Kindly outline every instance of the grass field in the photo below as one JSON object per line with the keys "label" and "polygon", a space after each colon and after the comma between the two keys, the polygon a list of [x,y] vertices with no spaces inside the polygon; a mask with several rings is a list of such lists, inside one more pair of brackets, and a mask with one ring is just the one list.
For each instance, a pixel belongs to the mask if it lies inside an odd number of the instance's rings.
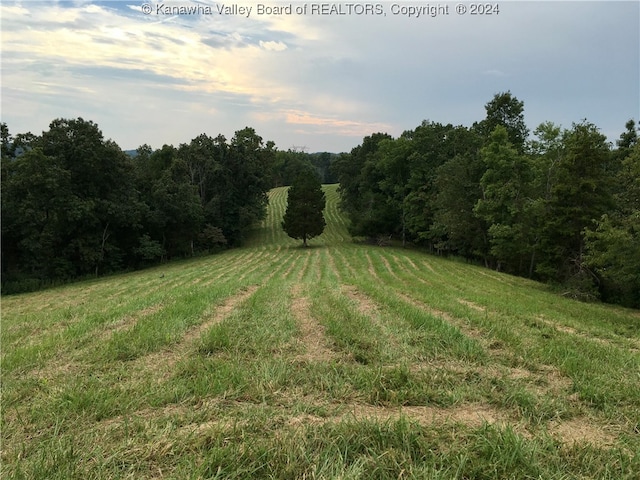
{"label": "grass field", "polygon": [[203,478],[482,479],[499,478],[582,479],[586,478],[637,479],[640,471],[640,312],[610,306],[580,303],[557,296],[540,284],[410,250],[352,243],[337,207],[336,186],[327,186],[327,230],[304,250],[279,228],[286,201],[286,188],[271,191],[268,217],[245,248],[133,273],[2,299],[2,478],[49,479],[147,478],[198,479]]}

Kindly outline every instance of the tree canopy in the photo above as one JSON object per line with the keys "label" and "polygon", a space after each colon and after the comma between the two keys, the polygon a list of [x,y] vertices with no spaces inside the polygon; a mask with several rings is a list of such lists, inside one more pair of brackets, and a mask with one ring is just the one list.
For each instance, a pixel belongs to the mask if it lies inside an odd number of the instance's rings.
{"label": "tree canopy", "polygon": [[6,124],[2,124],[2,280],[4,292],[24,290],[51,281],[59,281],[141,267],[159,261],[206,252],[240,244],[251,227],[265,215],[272,168],[276,152],[273,142],[266,142],[250,127],[237,131],[230,142],[223,136],[211,137],[203,134],[177,147],[166,145],[156,151],[143,144],[133,156],[123,152],[115,142],[105,139],[95,122],[78,119],[55,119],[42,135],[23,134],[12,137]]}
{"label": "tree canopy", "polygon": [[288,190],[287,205],[282,224],[284,230],[291,238],[303,240],[303,246],[307,247],[307,240],[322,234],[326,225],[323,213],[326,204],[325,195],[322,190],[320,181],[313,171],[307,170],[299,173]]}
{"label": "tree canopy", "polygon": [[391,236],[443,255],[455,255],[503,271],[561,285],[562,292],[578,298],[600,298],[633,306],[640,307],[640,269],[636,268],[640,258],[637,193],[639,155],[636,121],[628,121],[615,149],[596,126],[585,120],[564,129],[550,122],[539,124],[531,139],[524,120],[524,103],[508,92],[496,94],[486,105],[486,117],[468,128],[427,121],[395,138],[383,133],[366,136],[361,144],[334,161],[333,168],[340,182],[341,208],[349,218],[351,234],[366,237]]}

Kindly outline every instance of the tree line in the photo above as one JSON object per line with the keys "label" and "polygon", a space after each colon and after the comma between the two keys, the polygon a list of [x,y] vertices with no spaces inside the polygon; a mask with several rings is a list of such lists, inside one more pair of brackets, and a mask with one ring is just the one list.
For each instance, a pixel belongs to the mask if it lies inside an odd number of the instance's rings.
{"label": "tree line", "polygon": [[288,185],[301,176],[315,173],[322,183],[340,183],[341,207],[350,219],[351,234],[372,239],[393,237],[439,254],[461,257],[502,271],[559,285],[569,295],[640,307],[640,147],[635,121],[628,121],[614,148],[596,126],[585,120],[565,129],[549,121],[539,125],[531,136],[524,122],[524,104],[509,92],[496,94],[486,105],[486,117],[468,128],[427,121],[395,138],[385,133],[371,134],[348,154],[306,153],[302,147],[282,151],[248,127],[236,132],[231,140],[203,134],[179,146],[166,145],[156,150],[143,144],[130,156],[111,140],[106,140],[96,124],[82,119],[55,119],[41,136],[28,133],[12,136],[6,124],[0,124],[2,197],[2,293],[31,290],[53,282],[140,268],[167,260],[200,254],[240,245],[252,227],[265,216],[269,188]]}
{"label": "tree line", "polygon": [[177,147],[166,145],[156,150],[143,144],[131,155],[124,152],[115,142],[105,139],[99,127],[93,121],[78,119],[55,119],[41,136],[29,133],[12,136],[6,124],[1,124],[2,214],[2,293],[32,290],[51,283],[139,268],[168,260],[240,245],[249,231],[266,213],[267,191],[274,186],[288,185],[301,169],[313,169],[320,178],[331,180],[329,170],[332,154],[310,154],[297,150],[279,151],[271,141],[266,142],[250,127],[236,131],[231,141],[220,135],[213,137],[203,134]]}
{"label": "tree line", "polygon": [[555,284],[567,295],[587,299],[599,297],[606,301],[640,308],[640,148],[635,121],[629,120],[614,148],[596,126],[584,119],[567,130],[551,122],[541,123],[531,137],[524,120],[524,103],[508,92],[496,94],[486,105],[486,117],[469,127],[448,125],[427,121],[395,138],[385,133],[376,133],[364,138],[361,144],[335,159],[332,168],[340,184],[341,208],[349,216],[352,235],[373,239],[394,237],[404,244],[410,242],[442,255],[454,255],[509,273]]}

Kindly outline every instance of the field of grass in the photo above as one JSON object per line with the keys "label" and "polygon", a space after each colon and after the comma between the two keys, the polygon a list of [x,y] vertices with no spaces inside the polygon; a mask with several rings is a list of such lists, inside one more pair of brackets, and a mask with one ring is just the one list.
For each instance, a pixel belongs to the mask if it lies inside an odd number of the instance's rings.
{"label": "field of grass", "polygon": [[406,249],[352,243],[338,209],[336,186],[327,186],[327,230],[304,250],[279,228],[286,201],[286,188],[271,191],[269,214],[246,247],[213,256],[169,264],[152,269],[2,299],[2,478],[31,479],[202,479],[206,478],[479,479],[507,478],[520,479],[637,479],[640,471],[640,312],[610,306],[580,303],[555,295],[537,283]]}

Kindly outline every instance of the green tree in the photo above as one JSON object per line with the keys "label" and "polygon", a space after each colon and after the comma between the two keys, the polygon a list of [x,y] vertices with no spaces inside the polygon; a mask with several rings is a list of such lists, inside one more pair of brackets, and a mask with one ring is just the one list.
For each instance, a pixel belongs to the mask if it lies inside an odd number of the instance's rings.
{"label": "green tree", "polygon": [[285,151],[279,150],[275,152],[274,161],[273,174],[271,182],[271,187],[290,186],[292,183],[302,171],[314,171],[315,169],[311,162],[311,156],[303,151],[299,150],[290,149]]}
{"label": "green tree", "polygon": [[626,131],[621,134],[619,140],[616,141],[618,148],[621,152],[621,156],[624,157],[628,156],[635,145],[639,142],[637,129],[636,128],[636,123],[633,119],[629,119],[625,125]]}
{"label": "green tree", "polygon": [[586,247],[586,253],[585,260],[587,265],[592,268],[601,280],[600,290],[603,300],[631,307],[640,308],[640,209],[625,218],[615,218],[605,215],[597,222],[595,229],[585,231]]}
{"label": "green tree", "polygon": [[13,139],[9,131],[8,127],[6,123],[2,122],[0,125],[0,158],[4,159],[8,159],[14,157],[14,150]]}
{"label": "green tree", "polygon": [[496,94],[492,100],[485,105],[486,113],[486,117],[479,125],[481,131],[487,140],[498,125],[502,125],[507,131],[509,141],[519,153],[523,153],[527,137],[529,133],[524,120],[524,104],[508,91]]}
{"label": "green tree", "polygon": [[222,222],[209,222],[215,225],[221,227],[229,243],[233,245],[240,244],[244,239],[248,230],[257,222],[265,218],[268,201],[267,193],[271,185],[270,184],[275,156],[275,145],[271,140],[264,143],[262,137],[256,134],[254,128],[247,127],[236,132],[231,140],[222,160],[221,181],[218,200],[219,211],[222,217]]}
{"label": "green tree", "polygon": [[531,169],[526,157],[515,150],[508,139],[508,133],[505,127],[498,125],[491,134],[489,144],[481,150],[481,158],[486,166],[486,170],[480,181],[483,196],[478,201],[474,209],[476,214],[485,220],[489,226],[489,234],[491,245],[491,253],[498,263],[497,268],[500,269],[504,266],[506,270],[521,274],[525,269],[524,261],[531,253],[534,241],[531,237],[532,232],[529,211],[530,198],[528,194],[531,182]]}
{"label": "green tree", "polygon": [[331,167],[331,165],[338,155],[334,153],[324,152],[318,152],[305,155],[316,169],[323,184],[332,184],[337,183],[337,178],[333,174]]}
{"label": "green tree", "polygon": [[485,220],[474,213],[474,207],[482,196],[480,180],[486,169],[478,154],[470,153],[456,155],[437,170],[437,176],[435,180],[436,194],[434,205],[435,211],[432,232],[439,237],[434,246],[438,253],[451,253],[472,259],[481,260],[488,266],[489,249],[488,228]]}
{"label": "green tree", "polygon": [[309,173],[299,175],[289,188],[287,202],[287,207],[282,224],[284,231],[291,237],[295,239],[302,239],[305,247],[307,246],[307,240],[320,235],[324,231],[325,223],[323,212],[326,202],[324,193],[319,180],[315,174]]}
{"label": "green tree", "polygon": [[340,205],[341,210],[346,213],[350,221],[349,230],[352,235],[361,236],[374,236],[380,233],[389,233],[389,223],[397,221],[398,215],[396,209],[387,202],[387,195],[380,190],[380,182],[384,180],[384,175],[377,167],[379,157],[378,151],[383,143],[387,140],[392,140],[391,136],[385,133],[376,133],[364,138],[362,144],[352,149],[350,153],[341,154],[333,163],[332,169],[339,181]]}
{"label": "green tree", "polygon": [[434,227],[435,219],[437,190],[436,185],[438,169],[458,154],[476,151],[478,147],[473,140],[476,136],[465,127],[456,127],[428,121],[424,121],[415,130],[403,133],[401,138],[410,139],[410,151],[405,160],[409,168],[409,172],[406,186],[406,196],[404,208],[406,227],[410,240],[422,244],[427,244],[432,251],[437,243],[441,243],[441,230]]}
{"label": "green tree", "polygon": [[562,149],[557,163],[551,173],[549,195],[541,238],[540,261],[537,265],[537,271],[546,279],[564,282],[572,278],[587,278],[591,274],[584,270],[584,229],[591,226],[593,222],[612,209],[614,205],[612,192],[614,181],[609,169],[611,156],[610,148],[606,138],[593,124],[583,121],[562,135]]}
{"label": "green tree", "polygon": [[165,170],[159,180],[155,182],[151,200],[162,232],[162,245],[169,256],[177,255],[178,256],[191,255],[195,254],[195,241],[203,226],[204,215],[198,192],[197,186],[190,184],[190,169],[182,159],[176,158],[169,169]]}
{"label": "green tree", "polygon": [[622,304],[636,308],[640,307],[640,143],[634,142],[629,148],[628,154],[622,163],[617,179],[619,193],[615,194],[616,210],[604,215],[590,228],[585,231],[586,248],[587,252],[586,259],[587,265],[594,270],[601,280],[600,291],[604,300]]}
{"label": "green tree", "polygon": [[532,226],[533,239],[528,276],[533,277],[535,273],[539,254],[540,244],[545,240],[546,224],[551,214],[551,201],[557,169],[563,154],[562,128],[552,122],[544,122],[535,129],[536,138],[529,143],[531,172],[532,170],[531,201],[528,207],[528,220]]}
{"label": "green tree", "polygon": [[386,200],[378,203],[378,212],[373,216],[379,219],[388,218],[385,232],[378,233],[393,233],[400,232],[404,247],[406,242],[407,230],[407,197],[409,193],[408,179],[411,172],[412,141],[404,135],[394,140],[386,140],[382,142],[377,157],[376,169],[379,173],[380,179],[377,186]]}
{"label": "green tree", "polygon": [[127,255],[135,248],[140,227],[141,205],[135,186],[134,170],[131,158],[123,152],[115,142],[103,139],[103,134],[95,123],[79,118],[75,119],[57,119],[51,122],[49,130],[43,133],[40,143],[44,154],[51,159],[56,167],[68,172],[71,198],[67,207],[66,222],[62,223],[56,233],[65,246],[58,254],[63,257],[71,260],[75,268],[75,275],[96,274],[120,269],[126,262]]}
{"label": "green tree", "polygon": [[68,238],[63,235],[82,208],[78,203],[78,199],[72,192],[70,173],[58,165],[54,159],[44,154],[40,148],[33,148],[9,163],[3,175],[2,194],[2,253],[3,281],[21,277],[38,279],[67,278],[72,277],[75,273],[71,259],[60,253],[67,247]]}
{"label": "green tree", "polygon": [[480,181],[486,169],[486,165],[481,159],[479,153],[482,142],[477,130],[457,127],[447,132],[447,141],[451,142],[447,161],[436,170],[434,180],[433,219],[431,234],[434,249],[439,253],[451,253],[472,259],[481,260],[487,264],[489,252],[488,227],[484,219],[474,214],[474,207],[482,196]]}

